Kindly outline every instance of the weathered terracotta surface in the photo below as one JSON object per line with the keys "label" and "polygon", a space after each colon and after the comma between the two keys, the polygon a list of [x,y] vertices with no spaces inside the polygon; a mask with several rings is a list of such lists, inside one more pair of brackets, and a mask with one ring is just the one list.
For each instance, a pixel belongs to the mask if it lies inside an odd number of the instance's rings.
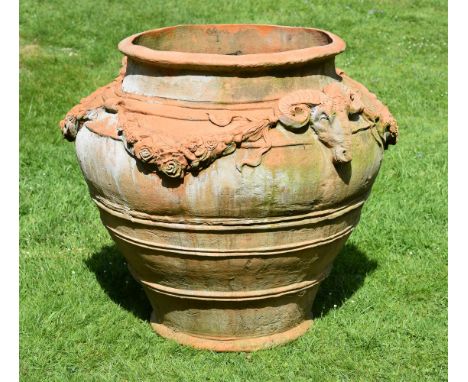
{"label": "weathered terracotta surface", "polygon": [[387,109],[372,93],[334,66],[334,56],[345,49],[344,41],[331,33],[314,29],[250,25],[206,25],[170,27],[142,33],[123,40],[118,47],[125,55],[123,68],[115,81],[91,94],[72,109],[60,124],[65,137],[76,142],[77,155],[92,197],[99,208],[103,222],[128,262],[131,273],[143,286],[153,307],[152,327],[161,335],[191,346],[219,351],[250,351],[290,341],[305,333],[311,322],[310,312],[319,284],[329,273],[334,259],[358,222],[362,206],[378,173],[384,148],[397,142],[397,124]]}

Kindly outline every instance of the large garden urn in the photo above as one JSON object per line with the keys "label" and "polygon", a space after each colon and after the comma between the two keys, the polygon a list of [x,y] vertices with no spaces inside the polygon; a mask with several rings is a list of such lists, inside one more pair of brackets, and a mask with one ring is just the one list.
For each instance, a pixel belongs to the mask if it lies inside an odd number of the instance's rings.
{"label": "large garden urn", "polygon": [[262,25],[184,25],[147,31],[124,39],[118,46],[125,57],[120,75],[111,83],[97,90],[72,109],[60,123],[64,136],[75,143],[79,163],[103,223],[127,261],[131,274],[143,287],[152,305],[151,326],[162,336],[193,347],[221,351],[251,351],[291,341],[306,332],[311,324],[311,308],[320,283],[330,272],[334,259],[359,221],[360,214],[380,167],[384,150],[398,138],[397,124],[385,106],[363,86],[335,67],[335,56],[345,50],[344,40],[333,34],[319,29]]}

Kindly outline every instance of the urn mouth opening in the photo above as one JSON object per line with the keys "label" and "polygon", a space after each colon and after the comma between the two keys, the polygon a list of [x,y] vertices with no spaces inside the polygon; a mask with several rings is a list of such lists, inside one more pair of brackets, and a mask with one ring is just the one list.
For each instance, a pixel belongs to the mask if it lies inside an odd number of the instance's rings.
{"label": "urn mouth opening", "polygon": [[271,68],[305,64],[333,57],[345,50],[345,43],[341,38],[329,32],[314,28],[293,27],[270,25],[242,24],[212,24],[210,25],[181,25],[146,31],[129,37],[121,41],[119,45],[120,51],[132,59],[152,64],[156,66],[201,70],[211,70],[216,69],[233,70]]}

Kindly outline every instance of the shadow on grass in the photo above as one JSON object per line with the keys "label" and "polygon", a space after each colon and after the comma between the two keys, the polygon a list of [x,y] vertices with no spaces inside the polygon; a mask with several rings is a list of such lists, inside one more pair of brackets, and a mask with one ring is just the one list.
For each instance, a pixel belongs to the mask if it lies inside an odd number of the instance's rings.
{"label": "shadow on grass", "polygon": [[149,321],[150,315],[152,310],[149,302],[141,285],[133,279],[127,267],[126,259],[120,253],[115,245],[104,246],[100,251],[95,253],[89,258],[84,261],[86,265],[96,276],[96,278],[102,288],[113,301],[142,320]]}
{"label": "shadow on grass", "polygon": [[[130,274],[124,257],[120,254],[116,245],[104,247],[85,261],[86,265],[95,275],[101,287],[114,302],[143,320],[150,320],[151,307],[141,286],[133,278]],[[321,285],[313,306],[313,317],[325,316],[334,306],[339,307],[361,287],[367,275],[375,270],[377,266],[377,261],[369,260],[365,254],[352,244],[347,244],[335,260],[331,274]]]}
{"label": "shadow on grass", "polygon": [[317,317],[325,316],[330,310],[338,308],[358,290],[362,286],[367,275],[373,272],[377,267],[377,261],[369,259],[366,255],[353,244],[346,244],[334,261],[333,268],[328,278],[323,281],[318,292],[312,309],[313,317]]}

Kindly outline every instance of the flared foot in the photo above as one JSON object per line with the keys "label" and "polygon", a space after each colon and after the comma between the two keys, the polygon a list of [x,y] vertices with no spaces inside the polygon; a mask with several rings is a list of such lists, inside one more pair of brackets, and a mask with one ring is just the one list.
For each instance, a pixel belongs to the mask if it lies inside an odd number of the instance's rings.
{"label": "flared foot", "polygon": [[151,325],[154,331],[162,337],[176,341],[180,344],[199,349],[209,350],[219,352],[249,352],[273,347],[293,341],[305,333],[312,324],[313,320],[309,319],[294,327],[284,332],[274,334],[266,336],[251,338],[221,338],[217,339],[193,335],[175,331],[163,324],[157,323],[153,312],[151,316]]}

